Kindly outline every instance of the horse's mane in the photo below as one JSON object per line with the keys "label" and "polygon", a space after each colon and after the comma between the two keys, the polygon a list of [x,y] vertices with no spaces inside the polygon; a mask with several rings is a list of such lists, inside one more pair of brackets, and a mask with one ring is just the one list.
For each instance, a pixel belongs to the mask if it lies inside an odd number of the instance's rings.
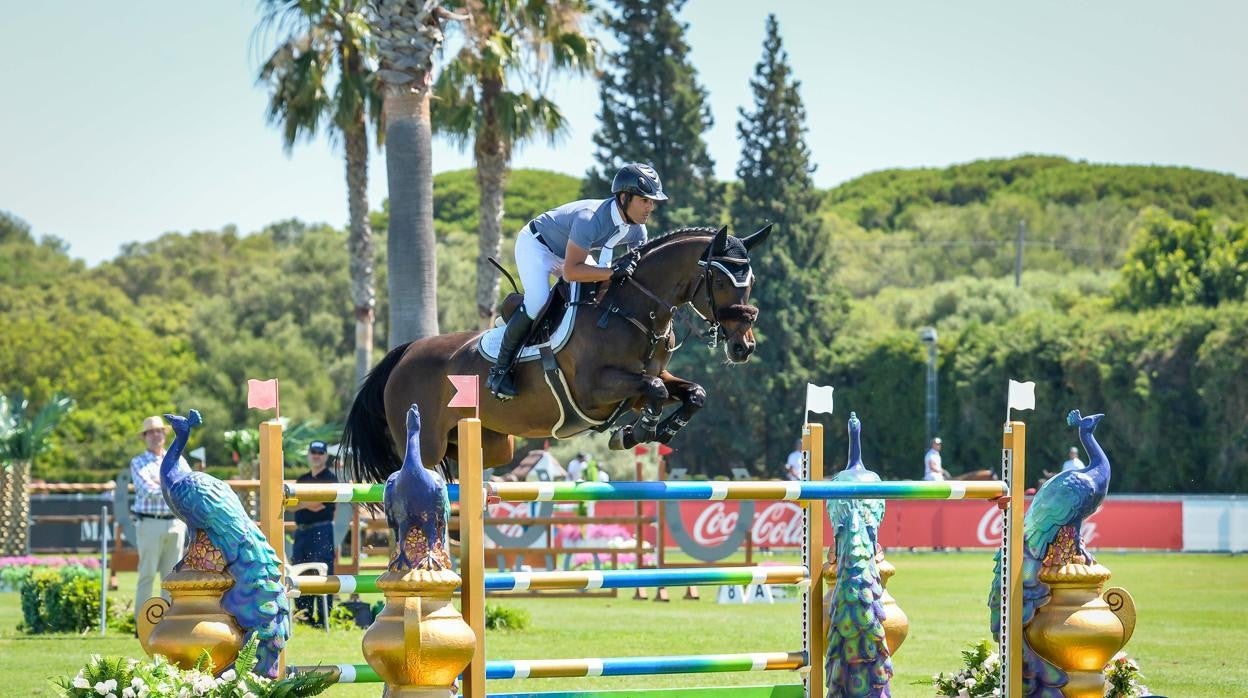
{"label": "horse's mane", "polygon": [[703,237],[712,237],[719,231],[715,227],[687,227],[673,230],[663,235],[650,239],[638,249],[638,254],[643,257],[648,253],[657,248],[684,238]]}

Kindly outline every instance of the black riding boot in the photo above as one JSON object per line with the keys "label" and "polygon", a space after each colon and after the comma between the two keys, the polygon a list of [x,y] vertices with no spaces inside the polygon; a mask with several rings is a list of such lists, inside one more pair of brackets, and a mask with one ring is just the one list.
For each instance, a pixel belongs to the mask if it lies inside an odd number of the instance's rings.
{"label": "black riding boot", "polygon": [[496,365],[491,369],[487,381],[487,387],[497,399],[506,400],[516,397],[518,392],[511,375],[512,369],[521,344],[532,326],[533,320],[529,318],[523,307],[516,309],[508,321],[503,336]]}

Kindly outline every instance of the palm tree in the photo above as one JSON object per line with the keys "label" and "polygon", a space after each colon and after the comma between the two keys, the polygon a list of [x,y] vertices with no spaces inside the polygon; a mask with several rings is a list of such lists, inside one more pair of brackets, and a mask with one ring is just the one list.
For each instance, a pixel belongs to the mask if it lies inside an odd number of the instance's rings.
{"label": "palm tree", "polygon": [[268,121],[282,127],[287,153],[299,139],[312,139],[322,125],[329,125],[331,138],[341,135],[345,153],[350,228],[348,243],[352,303],[355,322],[355,385],[360,385],[371,365],[375,305],[374,248],[367,201],[368,157],[368,124],[370,120],[380,136],[381,102],[371,65],[373,48],[364,0],[261,0],[267,9],[259,29],[275,28],[285,37],[261,68],[259,80],[271,88]]}
{"label": "palm tree", "polygon": [[598,45],[585,34],[581,24],[589,9],[587,0],[476,0],[467,5],[472,18],[464,25],[465,45],[443,70],[434,86],[433,127],[463,148],[472,141],[479,193],[479,247],[476,302],[482,326],[487,328],[493,319],[498,293],[499,273],[487,260],[500,254],[505,184],[514,147],[543,134],[552,142],[566,132],[566,123],[558,107],[542,94],[554,72],[569,71],[582,74],[593,69]]}
{"label": "palm tree", "polygon": [[73,400],[58,393],[35,414],[33,418],[28,417],[29,401],[19,394],[14,399],[0,393],[0,556],[20,556],[28,553],[28,543],[30,502],[28,488],[33,460],[49,448],[51,434],[60,421],[73,407]]}
{"label": "palm tree", "polygon": [[390,217],[387,239],[390,322],[389,347],[438,333],[436,286],[436,247],[433,228],[430,92],[433,54],[441,47],[444,37],[441,24],[447,19],[462,19],[443,8],[439,0],[371,0],[374,36],[380,64],[377,74],[382,86]]}

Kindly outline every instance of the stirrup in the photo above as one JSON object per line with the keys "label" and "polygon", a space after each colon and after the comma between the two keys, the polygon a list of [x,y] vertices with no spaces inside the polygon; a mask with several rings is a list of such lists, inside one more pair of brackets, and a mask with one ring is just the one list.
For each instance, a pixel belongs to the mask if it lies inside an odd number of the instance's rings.
{"label": "stirrup", "polygon": [[502,369],[497,365],[491,369],[487,378],[486,387],[495,398],[504,401],[514,398],[518,395],[518,391],[511,377],[511,371]]}

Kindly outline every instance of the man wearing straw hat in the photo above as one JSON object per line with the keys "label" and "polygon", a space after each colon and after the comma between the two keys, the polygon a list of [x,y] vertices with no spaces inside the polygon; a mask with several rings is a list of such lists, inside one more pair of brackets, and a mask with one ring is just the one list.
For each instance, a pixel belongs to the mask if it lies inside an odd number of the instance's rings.
{"label": "man wearing straw hat", "polygon": [[[150,416],[143,421],[140,432],[146,446],[145,451],[132,459],[130,466],[131,479],[135,489],[135,500],[131,510],[136,532],[136,546],[139,557],[135,607],[136,616],[143,603],[152,596],[153,583],[158,572],[163,582],[183,553],[186,531],[184,523],[175,517],[164,497],[160,481],[160,465],[164,456],[167,426],[160,416]],[[160,594],[168,601],[169,594],[161,589]]]}

